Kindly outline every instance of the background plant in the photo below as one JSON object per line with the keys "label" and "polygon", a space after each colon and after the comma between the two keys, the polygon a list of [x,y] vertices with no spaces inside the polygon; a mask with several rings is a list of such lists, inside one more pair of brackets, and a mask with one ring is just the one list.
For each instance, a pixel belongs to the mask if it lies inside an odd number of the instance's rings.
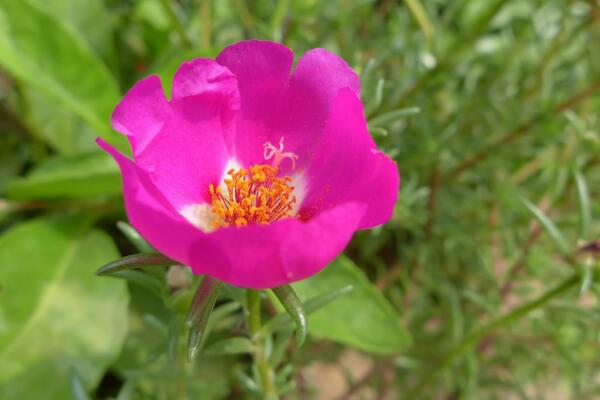
{"label": "background plant", "polygon": [[[204,348],[193,365],[185,362],[185,314],[198,280],[179,267],[129,271],[120,279],[95,278],[94,271],[108,261],[146,249],[124,222],[119,174],[113,162],[96,148],[93,140],[98,134],[123,147],[123,140],[108,127],[109,114],[123,92],[142,76],[157,72],[167,87],[176,68],[184,59],[216,55],[223,46],[246,37],[279,40],[300,54],[313,47],[325,47],[341,55],[359,72],[370,130],[379,146],[397,160],[403,179],[394,220],[382,228],[356,235],[347,252],[323,274],[296,287],[304,301],[351,286],[355,288],[309,316],[309,341],[300,349],[287,345],[292,326],[281,321],[268,360],[277,373],[278,390],[290,398],[579,398],[599,398],[598,361],[598,286],[595,279],[598,225],[600,66],[600,9],[596,1],[539,0],[443,1],[344,1],[68,0],[0,0],[0,308],[0,398],[96,398],[143,399],[260,397],[251,367],[244,317],[245,299],[236,289],[225,289],[219,298]],[[342,376],[337,393],[326,393],[314,371],[333,382],[331,376]],[[262,311],[265,322],[278,312],[266,303]],[[348,357],[348,346],[362,351],[359,361]]]}

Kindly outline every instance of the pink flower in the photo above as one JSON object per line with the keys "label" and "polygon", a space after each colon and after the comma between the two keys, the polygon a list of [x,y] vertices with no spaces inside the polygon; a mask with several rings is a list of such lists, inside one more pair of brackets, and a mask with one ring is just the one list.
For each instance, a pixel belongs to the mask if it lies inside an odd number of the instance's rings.
{"label": "pink flower", "polygon": [[127,136],[133,149],[133,162],[99,138],[98,144],[115,158],[121,169],[126,210],[131,223],[158,251],[190,267],[195,274],[206,274],[233,285],[259,289],[273,287],[306,278],[318,272],[342,252],[355,231],[381,225],[390,219],[398,191],[399,176],[396,164],[377,149],[368,131],[359,94],[359,78],[341,58],[323,49],[313,49],[300,58],[292,74],[293,53],[288,48],[273,42],[251,40],[237,43],[225,49],[216,59],[196,59],[182,64],[174,76],[171,100],[166,100],[159,78],[153,75],[138,82],[116,107],[112,117],[113,128]]}

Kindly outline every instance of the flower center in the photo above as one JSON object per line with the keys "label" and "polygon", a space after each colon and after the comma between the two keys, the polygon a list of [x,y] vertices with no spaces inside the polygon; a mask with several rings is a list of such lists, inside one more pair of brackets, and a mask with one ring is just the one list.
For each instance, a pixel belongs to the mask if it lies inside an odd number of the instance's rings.
{"label": "flower center", "polygon": [[283,151],[283,138],[281,138],[278,149],[269,142],[264,145],[264,160],[273,159],[272,165],[262,164],[253,165],[248,168],[230,169],[221,186],[209,185],[209,189],[211,196],[212,211],[215,217],[212,223],[214,228],[229,226],[245,226],[251,224],[269,224],[291,215],[296,198],[293,194],[294,188],[291,184],[292,178],[288,176],[278,177],[279,165],[284,159],[289,158],[294,169],[297,156],[293,153]]}

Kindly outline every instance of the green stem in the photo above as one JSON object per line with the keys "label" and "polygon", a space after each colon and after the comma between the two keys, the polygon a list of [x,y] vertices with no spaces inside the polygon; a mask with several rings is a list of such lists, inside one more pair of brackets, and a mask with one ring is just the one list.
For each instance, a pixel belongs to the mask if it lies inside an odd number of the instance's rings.
{"label": "green stem", "polygon": [[431,381],[437,373],[449,366],[453,361],[469,349],[493,332],[502,327],[528,314],[535,309],[542,306],[552,299],[560,295],[571,288],[577,285],[581,278],[577,273],[567,278],[554,288],[549,290],[537,298],[490,322],[479,329],[464,337],[462,341],[457,344],[440,360],[438,364],[429,370],[409,392],[406,399],[414,399],[418,397],[424,388],[430,386]]}
{"label": "green stem", "polygon": [[178,33],[184,46],[188,48],[191,48],[193,44],[189,37],[186,29],[176,14],[170,0],[161,0],[161,3],[171,22],[174,27]]}
{"label": "green stem", "polygon": [[261,334],[260,291],[248,289],[247,295],[248,309],[248,325],[254,347],[254,351],[253,358],[260,377],[262,388],[267,399],[273,400],[278,398],[274,383],[274,374],[265,356]]}

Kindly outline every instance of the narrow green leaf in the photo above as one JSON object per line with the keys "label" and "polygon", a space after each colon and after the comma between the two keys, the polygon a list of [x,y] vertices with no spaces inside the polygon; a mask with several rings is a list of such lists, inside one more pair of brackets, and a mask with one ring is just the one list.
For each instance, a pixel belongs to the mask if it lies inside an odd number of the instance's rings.
{"label": "narrow green leaf", "polygon": [[117,400],[129,400],[131,399],[134,392],[135,387],[133,383],[129,381],[127,381],[122,387],[116,399]]}
{"label": "narrow green leaf", "polygon": [[139,254],[133,254],[111,262],[101,267],[96,273],[98,275],[106,275],[113,274],[117,272],[143,266],[163,266],[172,264],[176,264],[178,263],[160,254],[145,254],[141,253]]}
{"label": "narrow green leaf", "polygon": [[454,360],[464,354],[477,344],[487,336],[522,318],[532,312],[544,306],[550,301],[563,294],[577,284],[580,278],[577,274],[573,274],[562,281],[556,286],[546,291],[536,298],[515,308],[511,311],[495,318],[466,335],[459,341],[438,361],[434,367],[428,368],[418,381],[406,394],[406,399],[417,399],[423,390],[430,385],[432,380],[437,373],[451,365]]}
{"label": "narrow green leaf", "polygon": [[151,253],[156,251],[131,225],[126,222],[122,221],[118,221],[116,224],[117,227],[136,248],[142,253]]}
{"label": "narrow green leaf", "polygon": [[[303,306],[306,316],[326,306],[330,303],[353,290],[353,286],[349,285],[330,291],[314,297],[303,303]],[[264,325],[264,329],[267,331],[275,332],[289,327],[294,323],[288,313],[281,313],[271,319],[268,323]]]}
{"label": "narrow green leaf", "polygon": [[259,388],[256,382],[249,376],[237,367],[234,371],[234,375],[242,387],[247,391],[251,393],[259,393]]}
{"label": "narrow green leaf", "polygon": [[588,291],[593,283],[594,276],[593,271],[593,269],[590,263],[585,263],[585,261],[582,265],[582,281],[580,289],[580,294],[582,294]]}
{"label": "narrow green leaf", "polygon": [[379,78],[381,79],[378,79],[375,93],[374,98],[374,108],[377,109],[381,105],[383,98],[383,93],[385,82],[384,78]]}
{"label": "narrow green leaf", "polygon": [[278,392],[281,394],[279,395],[284,395],[296,389],[296,384],[295,380],[290,380],[286,383],[285,383],[279,387],[278,388]]}
{"label": "narrow green leaf", "polygon": [[383,78],[377,80],[374,94],[371,101],[366,102],[365,110],[365,114],[368,120],[373,112],[378,109],[381,105],[383,98],[383,93],[385,81]]}
{"label": "narrow green leaf", "polygon": [[379,127],[369,127],[369,130],[372,136],[376,136],[374,135],[385,137],[389,135],[389,131],[387,129]]}
{"label": "narrow green leaf", "polygon": [[290,339],[293,334],[293,328],[284,329],[275,336],[270,358],[269,359],[270,364],[275,368],[283,361],[285,356],[288,345]]}
{"label": "narrow green leaf", "polygon": [[248,354],[252,353],[252,342],[248,338],[242,337],[235,337],[222,340],[212,344],[206,348],[202,353],[211,356],[230,355],[237,354]]}
{"label": "narrow green leaf", "polygon": [[527,200],[523,200],[523,202],[528,209],[538,220],[542,225],[546,231],[555,242],[560,252],[565,255],[570,253],[570,248],[567,241],[560,231],[552,221],[535,205]]}
{"label": "narrow green leaf", "polygon": [[178,3],[170,0],[160,0],[160,2],[166,15],[168,16],[171,22],[172,26],[178,34],[182,43],[184,47],[189,48],[193,47],[192,39],[190,37],[186,27],[183,24],[180,19],[178,14],[174,8],[179,6]]}
{"label": "narrow green leaf", "polygon": [[591,220],[591,204],[589,191],[587,183],[584,176],[578,170],[574,174],[576,182],[578,197],[579,208],[580,230],[580,237],[584,239],[588,238],[590,232]]}
{"label": "narrow green leaf", "polygon": [[272,34],[272,40],[280,42],[282,41],[282,34],[285,28],[284,25],[285,18],[288,13],[290,6],[290,0],[279,0],[272,13],[270,21],[270,26]]}
{"label": "narrow green leaf", "polygon": [[90,400],[90,396],[88,394],[84,384],[81,376],[77,370],[72,366],[69,370],[69,381],[72,397],[73,395],[74,400]]}
{"label": "narrow green leaf", "polygon": [[162,320],[156,316],[152,314],[148,313],[144,313],[142,316],[143,321],[157,333],[162,337],[168,337],[169,330],[169,326]]}
{"label": "narrow green leaf", "polygon": [[305,341],[307,333],[307,326],[305,312],[299,299],[290,285],[284,285],[272,289],[273,293],[274,293],[290,316],[294,321],[296,325],[296,342],[298,346],[301,346]]}
{"label": "narrow green leaf", "polygon": [[369,127],[379,127],[388,125],[393,122],[404,117],[417,114],[420,112],[420,108],[416,107],[407,107],[385,113],[374,117],[368,121]]}
{"label": "narrow green leaf", "polygon": [[434,30],[433,25],[430,20],[424,8],[419,0],[404,0],[410,11],[413,15],[422,31],[428,39],[432,38],[434,34]]}
{"label": "narrow green leaf", "polygon": [[188,361],[193,361],[199,349],[203,336],[206,331],[208,321],[217,299],[222,282],[215,279],[209,276],[205,276],[198,288],[194,298],[188,315],[187,322],[190,326],[188,341]]}
{"label": "narrow green leaf", "polygon": [[285,385],[292,376],[292,374],[294,370],[294,368],[292,364],[288,364],[284,366],[277,372],[276,381],[276,382],[278,386]]}
{"label": "narrow green leaf", "polygon": [[114,278],[118,278],[123,279],[134,284],[144,288],[148,290],[157,296],[157,297],[162,298],[164,294],[164,288],[163,284],[157,277],[141,271],[135,270],[122,270],[105,275]]}
{"label": "narrow green leaf", "polygon": [[183,317],[179,314],[174,314],[169,323],[167,337],[167,355],[169,359],[173,362],[177,359],[177,351],[179,340],[181,328],[183,324]]}
{"label": "narrow green leaf", "polygon": [[[210,320],[209,325],[214,323],[215,324],[219,323],[220,321],[228,317],[240,309],[241,305],[234,302],[230,302],[225,304],[221,305],[212,312]],[[221,289],[227,286],[221,285]]]}

